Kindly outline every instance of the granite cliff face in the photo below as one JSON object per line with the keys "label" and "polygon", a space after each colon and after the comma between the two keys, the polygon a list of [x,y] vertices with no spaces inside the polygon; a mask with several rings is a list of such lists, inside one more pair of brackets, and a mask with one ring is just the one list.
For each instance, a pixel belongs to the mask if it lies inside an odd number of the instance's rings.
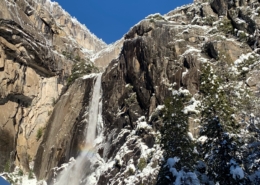
{"label": "granite cliff face", "polygon": [[[170,97],[173,89],[187,89],[192,95],[196,95],[200,88],[200,82],[201,66],[207,62],[216,62],[222,60],[226,62],[234,63],[241,55],[252,52],[253,48],[258,45],[258,37],[253,36],[257,29],[257,23],[259,16],[252,18],[248,14],[247,17],[255,27],[244,24],[243,29],[235,23],[241,21],[245,10],[245,6],[244,2],[237,3],[232,6],[227,5],[227,1],[205,3],[198,1],[193,4],[182,7],[170,12],[163,16],[157,14],[148,16],[147,18],[136,25],[125,35],[125,39],[123,47],[118,59],[112,61],[103,74],[103,89],[107,89],[103,96],[104,101],[103,110],[105,129],[104,140],[105,144],[103,156],[108,163],[114,161],[116,167],[109,168],[101,175],[98,184],[156,184],[160,161],[162,154],[158,151],[160,147],[156,141],[158,137],[157,132],[162,122],[158,117],[158,108],[164,104],[165,98]],[[231,21],[232,30],[242,30],[247,34],[252,35],[247,37],[247,42],[242,42],[238,36],[229,33],[222,29],[222,22],[227,20]],[[190,131],[196,139],[198,135],[199,127],[198,122],[194,121],[193,116],[191,111],[190,118]],[[241,12],[241,17],[232,17],[227,15],[237,12]],[[258,2],[247,2],[246,6],[259,6]],[[134,165],[134,173],[129,172],[129,165]],[[141,165],[144,159],[144,167]]]}
{"label": "granite cliff face", "polygon": [[66,85],[66,79],[71,73],[71,69],[77,57],[85,60],[89,60],[90,56],[103,48],[107,45],[95,36],[84,26],[78,22],[67,13],[56,3],[45,1],[24,0],[20,1],[7,0],[0,2],[0,106],[0,133],[1,137],[0,142],[0,170],[2,171],[7,161],[11,163],[19,166],[27,172],[29,169],[29,161],[35,157],[39,144],[46,129],[46,124],[52,113],[54,105],[59,98],[63,86]]}
{"label": "granite cliff face", "polygon": [[[157,184],[157,177],[161,168],[163,152],[160,145],[160,129],[163,124],[159,115],[166,98],[171,96],[174,89],[190,94],[194,99],[190,101],[188,106],[193,106],[199,96],[201,69],[205,63],[217,64],[221,62],[238,65],[239,61],[245,63],[243,70],[243,78],[240,83],[246,85],[253,91],[257,90],[260,85],[257,80],[259,76],[259,26],[260,22],[259,10],[259,1],[249,0],[232,1],[222,0],[204,1],[198,0],[191,4],[176,9],[163,16],[159,14],[150,15],[130,29],[121,40],[108,47],[94,36],[90,34],[88,30],[70,18],[57,4],[46,1],[25,1],[14,2],[8,0],[0,3],[2,8],[0,30],[0,84],[0,112],[1,118],[0,143],[2,159],[0,161],[3,169],[5,163],[9,158],[24,170],[28,172],[30,157],[35,161],[34,171],[38,179],[45,179],[49,183],[53,183],[57,168],[79,154],[78,146],[82,144],[84,135],[83,130],[89,124],[86,120],[86,113],[95,78],[91,75],[77,80],[62,94],[62,87],[66,84],[65,80],[70,73],[75,57],[89,58],[105,70],[102,76],[103,100],[103,118],[104,126],[102,134],[102,141],[96,146],[98,155],[101,159],[95,166],[93,174],[95,180],[93,184]],[[193,138],[198,138],[200,125],[195,110],[186,108],[189,116],[189,130]],[[255,57],[249,64],[245,62],[251,55]],[[32,32],[30,28],[36,25],[37,32]],[[42,136],[38,138],[37,132],[42,129]],[[63,57],[69,53],[72,57]]]}

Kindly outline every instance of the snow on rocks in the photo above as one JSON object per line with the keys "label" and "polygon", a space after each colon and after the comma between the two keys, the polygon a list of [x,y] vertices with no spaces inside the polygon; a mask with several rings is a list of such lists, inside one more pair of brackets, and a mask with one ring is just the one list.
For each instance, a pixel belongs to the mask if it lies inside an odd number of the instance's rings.
{"label": "snow on rocks", "polygon": [[[34,174],[31,169],[29,172],[23,172],[20,168],[16,166],[13,172],[9,173],[5,172],[5,173],[0,174],[0,177],[4,178],[5,180],[14,182],[20,185],[47,185],[47,183],[43,180],[37,182],[37,180]],[[31,164],[30,162],[30,168],[34,167],[33,166],[32,162]]]}
{"label": "snow on rocks", "polygon": [[208,138],[207,136],[202,136],[198,138],[197,141],[203,143],[201,144],[205,143]]}
{"label": "snow on rocks", "polygon": [[[120,148],[117,152],[115,158],[108,161],[114,163],[108,168],[106,168],[106,172],[109,168],[110,171],[116,168],[120,168],[120,173],[117,173],[114,177],[110,179],[111,184],[116,183],[128,185],[143,183],[146,183],[148,179],[156,178],[158,173],[160,169],[159,162],[162,158],[162,151],[160,147],[159,143],[155,143],[152,147],[148,147],[143,140],[144,135],[153,135],[153,137],[157,137],[158,135],[146,121],[146,116],[140,116],[137,121],[135,129],[131,130],[126,129],[122,129],[120,133],[118,134],[117,138],[113,140],[114,145],[125,136],[125,142]],[[163,108],[163,106],[158,106],[157,109],[159,110]]]}

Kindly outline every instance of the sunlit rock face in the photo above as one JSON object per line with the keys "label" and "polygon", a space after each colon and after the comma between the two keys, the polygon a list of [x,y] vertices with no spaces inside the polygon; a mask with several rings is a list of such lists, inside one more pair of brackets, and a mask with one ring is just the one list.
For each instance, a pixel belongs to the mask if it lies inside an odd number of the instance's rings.
{"label": "sunlit rock face", "polygon": [[0,114],[2,119],[0,121],[0,147],[4,149],[0,151],[0,170],[2,171],[6,162],[10,160],[27,172],[29,169],[29,161],[34,160],[39,145],[46,130],[46,124],[52,113],[55,104],[61,94],[62,88],[66,83],[66,79],[70,75],[72,66],[75,62],[76,57],[89,61],[90,56],[104,48],[106,44],[94,35],[84,26],[66,12],[56,3],[48,1],[20,0],[22,1],[5,0],[0,2]]}
{"label": "sunlit rock face", "polygon": [[112,60],[118,58],[119,54],[121,51],[123,46],[124,40],[123,38],[114,43],[110,44],[105,48],[93,55],[92,55],[91,59],[95,64],[95,65],[103,70],[105,69]]}

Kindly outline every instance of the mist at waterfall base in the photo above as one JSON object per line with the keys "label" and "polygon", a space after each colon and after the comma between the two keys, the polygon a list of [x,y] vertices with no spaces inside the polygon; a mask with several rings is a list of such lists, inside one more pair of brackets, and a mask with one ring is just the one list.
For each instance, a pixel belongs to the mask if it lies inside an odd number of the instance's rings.
{"label": "mist at waterfall base", "polygon": [[101,93],[102,95],[101,82],[101,78],[102,74],[100,73],[96,74],[87,75],[82,78],[91,78],[95,77],[93,89],[92,96],[89,103],[89,108],[84,115],[85,119],[88,123],[84,131],[85,135],[85,139],[84,144],[80,146],[81,152],[79,156],[75,160],[71,159],[67,167],[60,167],[65,169],[59,174],[57,180],[53,182],[56,185],[89,185],[96,184],[97,179],[89,174],[94,172],[97,167],[98,162],[102,161],[95,148],[95,145],[99,142],[97,136],[101,134],[102,130],[102,119],[101,115],[102,107]]}

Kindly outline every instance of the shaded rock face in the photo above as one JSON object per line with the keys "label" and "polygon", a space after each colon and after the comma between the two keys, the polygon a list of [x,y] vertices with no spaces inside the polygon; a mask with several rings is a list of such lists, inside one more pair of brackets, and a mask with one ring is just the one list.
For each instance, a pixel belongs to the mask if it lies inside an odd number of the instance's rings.
{"label": "shaded rock face", "polygon": [[[145,116],[146,121],[150,123],[156,131],[157,127],[156,123],[148,119],[155,110],[158,105],[164,104],[165,98],[170,97],[172,88],[178,89],[181,87],[189,89],[192,94],[198,92],[200,62],[197,59],[201,52],[200,48],[197,48],[197,44],[188,40],[192,36],[198,38],[206,32],[204,28],[199,28],[197,33],[192,32],[184,34],[183,33],[188,27],[184,25],[174,24],[166,22],[152,22],[149,20],[144,20],[133,28],[125,37],[125,41],[120,55],[118,59],[111,62],[103,76],[103,85],[104,93],[103,97],[104,101],[103,106],[103,117],[105,125],[105,143],[110,147],[106,147],[103,157],[108,161],[113,160],[127,140],[127,135],[120,139],[118,135],[121,135],[122,130],[135,130],[138,126],[138,120],[141,116]],[[128,159],[123,161],[126,163],[120,168],[111,169],[102,175],[98,184],[108,184],[114,180],[113,177],[121,178],[120,174],[122,175],[126,169],[127,161],[133,158],[136,166],[141,155],[140,149],[136,145],[132,146],[128,145],[128,149],[132,151],[137,151],[129,155]],[[151,149],[154,145],[155,136],[148,133],[139,135],[143,143]],[[156,183],[157,170],[153,176],[154,180],[150,179],[148,182],[154,184]],[[189,51],[183,46],[189,46],[194,49]]]}
{"label": "shaded rock face", "polygon": [[[150,132],[143,131],[139,132],[140,117],[144,116],[144,120],[152,127],[154,131],[159,130],[160,120],[156,119],[152,119],[156,111],[156,107],[163,104],[166,98],[171,96],[172,89],[188,89],[193,96],[199,91],[200,69],[204,62],[209,61],[213,62],[217,60],[221,60],[231,64],[238,59],[241,55],[252,51],[252,46],[249,42],[245,43],[241,43],[235,35],[227,34],[223,31],[215,31],[220,28],[214,27],[204,20],[208,16],[212,16],[215,21],[219,19],[215,12],[221,15],[226,15],[232,9],[226,1],[215,1],[210,4],[201,4],[198,2],[194,4],[182,7],[171,12],[164,16],[152,15],[135,26],[125,35],[125,39],[122,50],[118,59],[112,61],[106,69],[103,75],[102,82],[104,91],[103,98],[103,117],[105,125],[103,159],[108,162],[116,161],[114,167],[104,171],[99,180],[98,184],[116,184],[122,182],[127,184],[131,184],[127,179],[134,179],[134,184],[156,184],[156,179],[158,172],[156,167],[160,162],[159,158],[151,165],[149,160],[146,161],[148,166],[153,166],[153,174],[146,176],[138,177],[138,173],[129,174],[128,167],[132,163],[137,169],[143,154],[138,142],[140,141],[148,148],[156,148],[156,136]],[[190,131],[194,136],[198,135],[198,124],[191,116],[189,120],[190,122]],[[122,163],[117,164],[118,156],[121,156]],[[135,133],[133,137],[130,133]],[[255,83],[248,80],[251,84]],[[255,36],[251,39],[257,39]],[[133,146],[129,143],[135,143]]]}
{"label": "shaded rock face", "polygon": [[7,162],[14,163],[25,171],[29,171],[29,161],[34,160],[40,142],[44,133],[40,130],[44,130],[53,110],[53,107],[61,94],[62,87],[66,84],[66,78],[70,75],[72,66],[75,62],[75,58],[79,57],[86,60],[93,54],[104,48],[106,44],[95,36],[84,26],[71,17],[56,3],[44,0],[23,0],[17,1],[5,0],[0,2],[0,115],[2,119],[0,121],[0,146],[5,149],[1,151],[0,170],[1,172]]}

